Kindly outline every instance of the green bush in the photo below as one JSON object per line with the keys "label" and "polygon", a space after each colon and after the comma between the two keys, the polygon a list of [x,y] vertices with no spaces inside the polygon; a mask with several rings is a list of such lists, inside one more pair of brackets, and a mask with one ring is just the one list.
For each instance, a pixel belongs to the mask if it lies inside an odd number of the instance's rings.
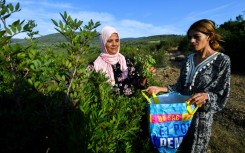
{"label": "green bush", "polygon": [[[56,28],[54,28],[66,38],[67,43],[62,42],[61,45],[65,51],[59,52],[50,48],[44,51],[38,48],[38,41],[33,41],[35,33],[32,29],[36,27],[34,21],[25,23],[26,22],[18,20],[13,23],[8,25],[4,25],[0,32],[0,96],[0,114],[1,134],[0,141],[1,145],[0,152],[69,152],[71,153],[86,152],[96,153],[103,152],[149,152],[153,150],[149,142],[148,135],[146,112],[146,102],[139,90],[133,98],[115,95],[110,85],[108,85],[104,76],[94,72],[90,72],[86,70],[86,65],[91,57],[92,59],[91,50],[95,52],[96,48],[90,48],[90,40],[97,36],[95,29],[100,24],[91,20],[88,24],[81,27],[82,21],[74,19],[65,12],[61,14],[62,20],[58,21],[52,20]],[[3,24],[14,13],[20,11],[19,3],[14,6],[1,1],[1,12],[0,17]],[[11,43],[11,38],[22,32],[29,32],[31,37],[27,39],[28,44],[24,46]]]}

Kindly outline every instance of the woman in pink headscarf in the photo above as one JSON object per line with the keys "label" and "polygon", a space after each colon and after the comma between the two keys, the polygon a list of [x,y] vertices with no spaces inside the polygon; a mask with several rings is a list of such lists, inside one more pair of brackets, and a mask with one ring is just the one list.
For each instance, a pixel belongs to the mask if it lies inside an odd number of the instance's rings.
{"label": "woman in pink headscarf", "polygon": [[123,94],[127,96],[131,96],[133,93],[135,89],[142,89],[146,88],[146,80],[142,77],[140,75],[136,70],[133,63],[130,59],[126,58],[120,53],[119,54],[120,46],[120,40],[119,35],[116,29],[112,27],[108,26],[105,26],[101,31],[100,36],[102,51],[95,61],[90,63],[87,68],[93,69],[97,72],[101,72],[105,74],[106,77],[108,77],[108,82],[114,87],[115,87],[117,93],[119,94]]}

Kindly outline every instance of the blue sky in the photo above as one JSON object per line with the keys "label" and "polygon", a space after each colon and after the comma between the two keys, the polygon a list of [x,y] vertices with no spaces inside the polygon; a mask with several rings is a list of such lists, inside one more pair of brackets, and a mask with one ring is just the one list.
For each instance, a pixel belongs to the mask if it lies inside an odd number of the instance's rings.
{"label": "blue sky", "polygon": [[[127,38],[131,37],[135,38],[155,35],[170,34],[185,34],[191,24],[200,19],[206,18],[215,21],[218,26],[228,20],[235,20],[236,16],[241,15],[245,15],[245,0],[205,0],[201,1],[193,0],[125,0],[118,1],[102,0],[22,0],[6,0],[6,2],[15,4],[20,1],[21,11],[12,15],[8,21],[9,23],[17,19],[35,20],[37,26],[34,30],[38,30],[40,35],[45,35],[58,32],[55,30],[51,18],[57,21],[61,20],[60,13],[67,12],[72,18],[84,21],[86,24],[91,18],[94,22],[98,21],[102,24],[96,29],[100,31],[102,27],[107,25],[114,26],[118,31],[121,38]],[[21,34],[16,38],[22,38],[26,35]]]}

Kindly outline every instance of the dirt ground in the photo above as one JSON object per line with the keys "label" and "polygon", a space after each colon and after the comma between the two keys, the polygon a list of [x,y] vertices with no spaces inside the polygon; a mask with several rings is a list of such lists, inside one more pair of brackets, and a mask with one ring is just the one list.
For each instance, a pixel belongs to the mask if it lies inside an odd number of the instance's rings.
{"label": "dirt ground", "polygon": [[[214,121],[213,125],[212,134],[209,146],[209,153],[245,153],[245,148],[244,150],[245,144],[245,104],[244,106],[245,98],[245,76],[243,76],[232,74],[231,81],[231,90],[229,100],[226,106],[222,111],[215,114],[214,117]],[[157,80],[161,81],[163,85],[172,84],[170,83],[175,83],[179,75],[181,62],[171,61],[169,67],[163,68],[157,68],[157,72],[155,76]]]}

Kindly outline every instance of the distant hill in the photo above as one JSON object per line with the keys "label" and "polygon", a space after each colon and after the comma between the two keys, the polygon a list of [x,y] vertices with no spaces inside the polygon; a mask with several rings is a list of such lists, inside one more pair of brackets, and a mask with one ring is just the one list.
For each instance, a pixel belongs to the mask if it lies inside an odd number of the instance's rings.
{"label": "distant hill", "polygon": [[[59,33],[53,33],[55,34],[50,34],[42,36],[36,38],[34,39],[38,40],[38,42],[42,44],[43,43],[48,44],[52,44],[60,42],[66,42],[66,40],[64,36]],[[25,44],[26,42],[26,40],[24,39],[15,39],[15,38],[11,40],[13,42],[11,43],[16,43]]]}
{"label": "distant hill", "polygon": [[44,42],[48,43],[46,42],[53,43],[62,42],[66,42],[67,40],[66,39],[62,34],[58,33],[53,33],[55,34],[51,34],[39,37],[37,39],[40,43]]}
{"label": "distant hill", "polygon": [[13,43],[18,43],[22,44],[26,42],[26,40],[17,38],[14,38],[10,41]]}
{"label": "distant hill", "polygon": [[[67,42],[67,41],[64,36],[59,33],[52,33],[54,34],[50,34],[42,36],[35,38],[37,39],[39,44],[42,45],[50,45],[62,42]],[[158,41],[163,40],[167,38],[169,38],[182,37],[179,35],[155,35],[153,36],[146,37],[130,38],[122,38],[121,41],[122,43],[130,41]],[[19,39],[15,38],[11,40],[13,42],[11,43],[16,43],[25,44],[26,42],[26,40],[24,39]],[[99,44],[99,38],[97,37],[93,39],[91,43],[95,45],[98,44]]]}
{"label": "distant hill", "polygon": [[[38,42],[39,45],[51,45],[64,42],[67,42],[66,38],[61,34],[59,33],[52,33],[54,34],[50,34],[42,36],[35,38]],[[18,43],[23,44],[23,45],[27,43],[28,42],[24,39],[18,39],[14,38],[10,41],[12,41],[12,43]],[[92,41],[92,44],[98,44],[99,40],[98,38],[94,38]]]}

